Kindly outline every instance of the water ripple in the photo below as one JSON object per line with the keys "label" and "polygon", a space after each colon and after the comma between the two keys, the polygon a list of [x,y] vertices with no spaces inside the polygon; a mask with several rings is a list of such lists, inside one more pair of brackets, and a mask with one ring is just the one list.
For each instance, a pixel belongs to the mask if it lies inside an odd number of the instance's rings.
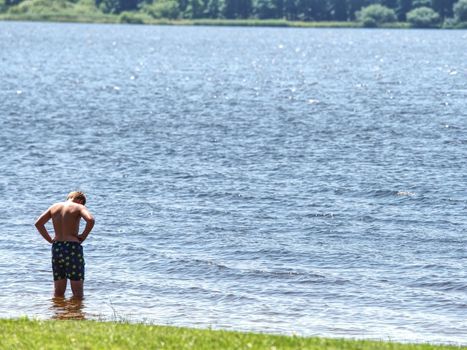
{"label": "water ripple", "polygon": [[[467,194],[464,188],[466,170],[465,76],[459,73],[467,70],[462,31],[366,30],[120,26],[0,22],[0,115],[3,123],[0,132],[0,187],[2,231],[0,238],[1,317],[29,316],[47,318],[76,316],[94,319],[124,319],[154,323],[280,333],[467,344],[465,264]],[[85,244],[87,297],[82,307],[52,304],[49,248],[31,225],[41,211],[76,187],[88,192],[90,209],[96,214],[96,229]]]}

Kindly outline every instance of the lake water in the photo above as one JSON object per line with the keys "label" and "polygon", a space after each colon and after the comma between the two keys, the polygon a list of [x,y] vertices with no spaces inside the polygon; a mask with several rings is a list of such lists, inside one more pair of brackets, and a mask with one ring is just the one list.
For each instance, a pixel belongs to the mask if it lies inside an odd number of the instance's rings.
{"label": "lake water", "polygon": [[77,318],[116,320],[291,334],[467,344],[467,164],[467,31],[234,28],[61,24],[0,22],[0,228],[0,317],[70,318],[67,307],[52,301],[50,247],[33,228],[34,219],[53,202],[62,201],[70,190],[80,189],[88,193],[88,207],[96,216],[96,227],[84,246],[87,266],[84,304],[72,310]]}

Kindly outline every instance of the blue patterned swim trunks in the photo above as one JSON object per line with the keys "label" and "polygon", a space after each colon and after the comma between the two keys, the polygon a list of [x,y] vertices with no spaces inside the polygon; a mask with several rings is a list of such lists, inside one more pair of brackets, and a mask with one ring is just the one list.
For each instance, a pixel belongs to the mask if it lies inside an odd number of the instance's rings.
{"label": "blue patterned swim trunks", "polygon": [[69,279],[75,281],[84,280],[85,266],[83,252],[83,248],[79,242],[64,241],[53,242],[52,249],[52,266],[54,281],[62,279]]}

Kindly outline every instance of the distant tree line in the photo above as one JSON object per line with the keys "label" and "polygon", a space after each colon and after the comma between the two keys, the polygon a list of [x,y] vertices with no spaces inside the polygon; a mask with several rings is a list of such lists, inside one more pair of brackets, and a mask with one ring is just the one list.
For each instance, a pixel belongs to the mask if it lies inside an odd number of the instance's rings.
{"label": "distant tree line", "polygon": [[107,14],[120,14],[121,22],[134,23],[142,23],[147,19],[259,19],[318,22],[323,21],[338,22],[357,21],[368,27],[375,27],[396,21],[407,22],[413,27],[426,27],[467,28],[467,0],[0,0],[0,12],[8,12],[14,14],[28,13],[48,13],[68,11],[67,13],[95,13],[96,9]]}
{"label": "distant tree line", "polygon": [[[355,20],[360,10],[365,7],[372,5],[381,5],[394,11],[398,21],[405,21],[409,12],[417,8],[425,7],[433,10],[441,19],[453,17],[453,7],[457,0],[95,0],[98,7],[107,13],[119,13],[126,11],[142,10],[156,18],[185,18],[189,19],[208,18],[245,19],[249,18],[294,20],[309,21],[350,21]],[[19,0],[6,0],[10,2]]]}

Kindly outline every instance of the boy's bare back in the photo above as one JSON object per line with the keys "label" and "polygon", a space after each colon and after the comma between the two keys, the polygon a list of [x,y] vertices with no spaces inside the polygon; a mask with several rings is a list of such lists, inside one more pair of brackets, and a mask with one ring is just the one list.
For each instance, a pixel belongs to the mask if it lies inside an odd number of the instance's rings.
{"label": "boy's bare back", "polygon": [[84,205],[68,201],[54,204],[49,209],[54,228],[55,236],[54,241],[74,241],[78,242],[81,240],[78,239],[80,219],[82,218],[87,221],[91,220],[91,215]]}

